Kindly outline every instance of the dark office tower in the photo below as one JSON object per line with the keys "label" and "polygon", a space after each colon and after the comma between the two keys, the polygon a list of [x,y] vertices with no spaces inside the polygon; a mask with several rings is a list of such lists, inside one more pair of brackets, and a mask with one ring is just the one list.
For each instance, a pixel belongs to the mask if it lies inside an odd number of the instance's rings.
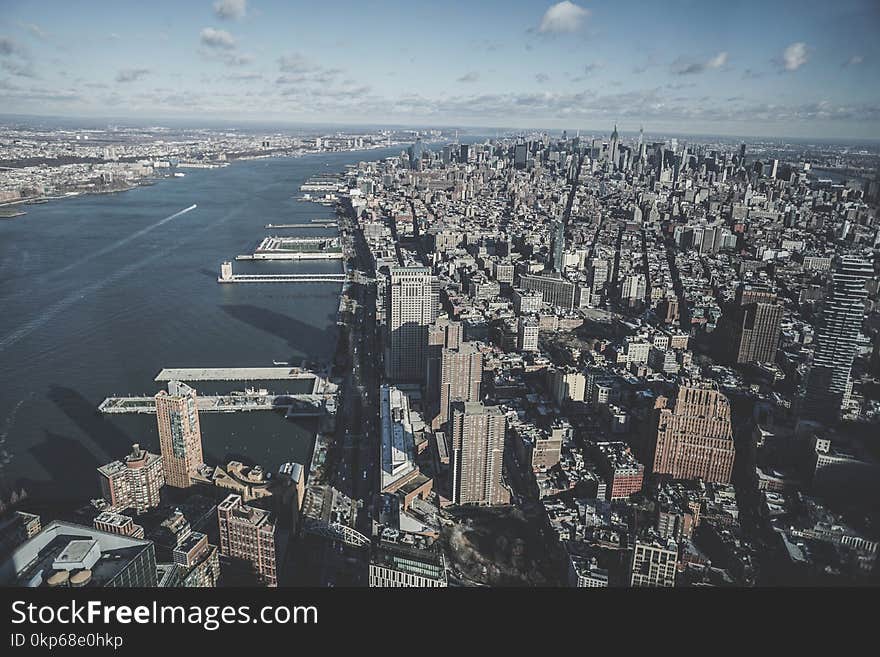
{"label": "dark office tower", "polygon": [[611,161],[614,167],[618,166],[617,165],[617,161],[618,149],[619,137],[617,129],[617,125],[615,124],[613,132],[611,136],[610,147],[610,155]]}
{"label": "dark office tower", "polygon": [[822,422],[833,423],[839,418],[841,409],[848,399],[849,394],[851,369],[857,348],[857,339],[864,319],[865,301],[867,296],[866,283],[875,274],[871,260],[856,256],[842,256],[834,269],[831,290],[825,301],[816,337],[816,346],[812,366],[808,378],[802,413],[805,418]]}
{"label": "dark office tower", "polygon": [[385,364],[387,377],[394,381],[423,381],[425,374],[428,349],[428,326],[437,319],[438,303],[436,285],[430,269],[423,267],[396,267],[391,269],[388,296],[388,344]]}
{"label": "dark office tower", "polygon": [[723,329],[719,332],[723,341],[722,348],[727,351],[729,362],[741,363],[762,362],[774,362],[778,345],[783,309],[777,302],[776,293],[741,284],[737,292],[735,300],[725,311],[725,315],[721,322]]}
{"label": "dark office tower", "polygon": [[454,401],[476,402],[480,400],[480,386],[482,378],[483,362],[482,354],[474,343],[465,342],[457,349],[443,349],[442,353],[440,377],[440,396],[439,411],[434,423],[435,428],[442,428],[449,419],[450,404]]}
{"label": "dark office tower", "polygon": [[202,445],[197,403],[196,391],[180,381],[169,381],[167,391],[161,391],[155,396],[156,412],[162,458],[166,484],[173,487],[186,488],[191,485],[191,476],[203,462]]}
{"label": "dark office tower", "polygon": [[551,260],[553,270],[561,273],[563,270],[563,258],[565,246],[565,226],[562,217],[553,221],[551,225]]}
{"label": "dark office tower", "polygon": [[670,404],[670,400],[660,397],[655,407],[657,414],[657,429],[652,471],[656,474],[667,474],[677,479],[702,479],[709,482],[730,483],[735,453],[732,431],[730,405],[726,396],[719,391],[714,383],[686,383],[680,386],[675,400]]}
{"label": "dark office tower", "polygon": [[526,167],[528,150],[525,142],[520,144],[516,144],[514,150],[514,167],[517,169],[525,169]]}
{"label": "dark office tower", "polygon": [[502,481],[502,470],[506,424],[506,417],[498,406],[486,406],[477,402],[455,402],[452,407],[451,434],[452,456],[452,480],[451,484],[453,501],[457,504],[497,505],[509,503],[509,494]]}
{"label": "dark office tower", "polygon": [[469,148],[468,144],[460,144],[460,151],[459,158],[460,162],[464,163],[468,162],[469,158]]}
{"label": "dark office tower", "polygon": [[409,147],[408,152],[410,163],[410,169],[417,169],[419,166],[424,153],[424,146],[420,138],[417,138],[414,144]]}
{"label": "dark office tower", "polygon": [[741,166],[744,164],[746,149],[746,145],[747,144],[743,143],[740,145],[739,156],[739,163]]}

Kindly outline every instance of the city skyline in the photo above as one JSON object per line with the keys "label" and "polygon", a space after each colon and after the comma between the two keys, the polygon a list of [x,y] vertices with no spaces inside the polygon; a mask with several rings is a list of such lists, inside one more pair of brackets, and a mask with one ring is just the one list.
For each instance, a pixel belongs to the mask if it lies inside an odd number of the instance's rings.
{"label": "city skyline", "polygon": [[646,123],[654,131],[702,134],[869,139],[879,134],[878,49],[874,37],[880,11],[872,2],[801,3],[797,15],[780,6],[675,2],[656,7],[637,3],[581,2],[526,2],[430,7],[389,3],[384,11],[373,12],[354,4],[325,8],[242,0],[209,0],[180,6],[158,1],[147,6],[120,3],[87,9],[54,4],[52,11],[36,11],[28,3],[9,2],[0,21],[0,96],[11,114],[239,121],[310,122],[607,130],[615,123],[630,134]]}

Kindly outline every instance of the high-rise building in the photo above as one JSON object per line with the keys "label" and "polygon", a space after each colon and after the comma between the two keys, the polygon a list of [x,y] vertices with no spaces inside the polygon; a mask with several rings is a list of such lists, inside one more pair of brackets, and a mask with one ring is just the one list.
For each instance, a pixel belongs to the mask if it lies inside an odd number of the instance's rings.
{"label": "high-rise building", "polygon": [[450,404],[454,401],[462,401],[475,402],[480,400],[480,385],[482,380],[483,362],[483,356],[476,344],[464,341],[458,349],[443,349],[441,362],[440,383],[440,401],[439,412],[434,423],[436,428],[440,428],[445,425],[449,418]]}
{"label": "high-rise building", "polygon": [[160,505],[160,490],[165,482],[162,456],[141,449],[138,444],[134,444],[131,453],[125,457],[123,461],[114,461],[98,468],[100,483],[103,497],[110,503],[111,509],[120,510],[132,508],[141,513]]}
{"label": "high-rise building", "polygon": [[526,143],[515,144],[514,151],[514,168],[522,170],[526,168],[528,153],[528,147]]}
{"label": "high-rise building", "polygon": [[196,391],[184,383],[177,381],[169,381],[167,391],[160,391],[155,397],[156,410],[161,452],[166,484],[178,488],[188,488],[192,483],[191,475],[203,463],[202,444],[196,395]]}
{"label": "high-rise building", "polygon": [[816,337],[816,346],[811,369],[808,376],[806,393],[802,407],[802,417],[823,422],[834,422],[839,418],[841,409],[846,402],[851,384],[850,378],[853,361],[857,350],[857,341],[864,318],[865,302],[867,296],[866,283],[874,275],[873,264],[869,259],[855,256],[842,256],[834,269],[830,293],[825,301]]}
{"label": "high-rise building", "polygon": [[498,406],[486,406],[478,402],[454,402],[452,408],[451,434],[452,452],[452,496],[455,504],[475,504],[488,505],[505,504],[509,502],[509,493],[502,483],[502,474],[506,421],[506,417]]}
{"label": "high-rise building", "polygon": [[732,433],[730,404],[726,396],[719,391],[714,383],[687,382],[679,387],[677,396],[672,406],[666,398],[659,398],[655,407],[657,411],[657,427],[652,471],[656,474],[668,474],[674,478],[689,479],[700,478],[708,482],[729,483],[732,473],[735,451]]}
{"label": "high-rise building", "polygon": [[388,346],[385,365],[387,378],[396,381],[422,381],[425,375],[428,349],[428,326],[438,318],[438,294],[436,281],[427,267],[396,267],[391,269],[389,287]]}
{"label": "high-rise building", "polygon": [[630,583],[631,587],[674,587],[677,562],[677,549],[674,541],[664,542],[658,539],[649,539],[636,539],[633,549]]}
{"label": "high-rise building", "polygon": [[777,303],[776,294],[771,291],[753,288],[749,286],[742,286],[738,289],[734,303],[727,308],[722,323],[723,327],[719,334],[723,341],[722,347],[728,351],[728,360],[735,363],[771,362],[775,360],[784,308]]}
{"label": "high-rise building", "polygon": [[244,504],[240,495],[230,494],[217,506],[220,535],[220,554],[234,561],[234,566],[244,566],[250,569],[263,584],[272,587],[277,586],[278,581],[277,542],[279,536],[275,520],[268,511]]}
{"label": "high-rise building", "polygon": [[35,536],[18,547],[5,562],[0,563],[0,585],[18,587],[83,588],[113,587],[128,588],[157,586],[157,572],[154,544],[150,541],[60,521],[53,521]]}
{"label": "high-rise building", "polygon": [[463,332],[461,323],[457,321],[452,321],[446,315],[438,317],[436,321],[428,327],[428,336],[427,359],[425,373],[425,389],[427,401],[434,415],[438,414],[440,395],[440,378],[443,350],[447,348],[452,349],[457,349],[463,340]]}

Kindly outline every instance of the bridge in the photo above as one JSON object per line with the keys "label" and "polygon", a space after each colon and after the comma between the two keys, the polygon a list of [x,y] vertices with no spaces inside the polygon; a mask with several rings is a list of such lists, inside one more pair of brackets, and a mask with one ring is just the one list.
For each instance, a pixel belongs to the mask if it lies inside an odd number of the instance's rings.
{"label": "bridge", "polygon": [[323,520],[310,517],[304,519],[302,531],[334,540],[341,541],[353,547],[366,547],[370,545],[370,540],[360,532],[346,525],[336,522],[328,522]]}

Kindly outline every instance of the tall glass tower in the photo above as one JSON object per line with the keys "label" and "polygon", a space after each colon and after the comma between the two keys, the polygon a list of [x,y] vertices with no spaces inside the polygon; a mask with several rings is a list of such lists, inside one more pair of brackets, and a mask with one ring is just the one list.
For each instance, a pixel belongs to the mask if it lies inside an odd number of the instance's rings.
{"label": "tall glass tower", "polygon": [[849,394],[851,369],[857,349],[857,340],[864,317],[864,306],[867,295],[866,283],[875,273],[870,259],[857,256],[842,256],[833,272],[831,292],[826,299],[817,333],[813,363],[809,374],[802,412],[804,418],[829,423],[834,422],[839,418],[841,409]]}

